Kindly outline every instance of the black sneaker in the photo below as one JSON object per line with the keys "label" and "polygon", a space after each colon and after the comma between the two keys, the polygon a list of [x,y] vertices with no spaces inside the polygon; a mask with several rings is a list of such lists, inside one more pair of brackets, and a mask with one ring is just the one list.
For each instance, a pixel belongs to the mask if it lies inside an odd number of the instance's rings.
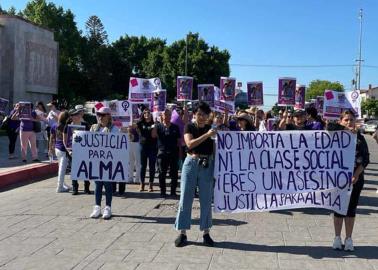
{"label": "black sneaker", "polygon": [[214,242],[208,233],[206,234],[204,234],[203,237],[203,241],[204,245],[211,247],[212,247],[214,246]]}
{"label": "black sneaker", "polygon": [[27,160],[25,159],[22,160],[23,163],[27,163]]}
{"label": "black sneaker", "polygon": [[91,195],[92,193],[89,189],[85,189],[84,192],[86,194]]}
{"label": "black sneaker", "polygon": [[35,162],[40,162],[40,160],[38,159],[35,159],[31,161]]}
{"label": "black sneaker", "polygon": [[78,195],[78,190],[77,189],[73,189],[72,194],[73,195]]}
{"label": "black sneaker", "polygon": [[186,245],[187,243],[187,236],[183,234],[180,234],[175,240],[175,246],[178,247],[182,247]]}

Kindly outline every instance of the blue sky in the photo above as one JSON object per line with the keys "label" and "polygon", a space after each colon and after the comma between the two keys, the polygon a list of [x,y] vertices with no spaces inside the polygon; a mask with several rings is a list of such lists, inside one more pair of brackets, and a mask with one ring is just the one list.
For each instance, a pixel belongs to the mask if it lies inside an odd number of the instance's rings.
{"label": "blue sky", "polygon": [[[265,94],[276,94],[279,77],[285,76],[296,77],[298,83],[307,84],[312,80],[321,79],[341,82],[349,90],[355,72],[353,67],[312,68],[242,67],[234,64],[269,65],[354,65],[358,52],[359,25],[358,14],[360,8],[364,9],[363,28],[363,44],[362,48],[364,64],[377,67],[373,68],[362,67],[361,88],[367,88],[369,84],[378,87],[378,1],[374,0],[245,0],[234,1],[228,0],[166,0],[154,1],[140,0],[136,1],[122,0],[95,1],[91,0],[58,0],[53,2],[73,11],[79,28],[83,30],[85,22],[89,16],[96,15],[100,17],[108,33],[111,42],[125,34],[164,38],[168,43],[184,38],[189,31],[196,32],[210,44],[228,50],[231,54],[231,75],[243,83],[245,89],[247,81],[263,81]],[[28,1],[22,0],[1,0],[1,5],[5,10],[12,5],[19,9],[23,9]],[[265,96],[265,105],[270,106],[276,102],[277,96]]]}

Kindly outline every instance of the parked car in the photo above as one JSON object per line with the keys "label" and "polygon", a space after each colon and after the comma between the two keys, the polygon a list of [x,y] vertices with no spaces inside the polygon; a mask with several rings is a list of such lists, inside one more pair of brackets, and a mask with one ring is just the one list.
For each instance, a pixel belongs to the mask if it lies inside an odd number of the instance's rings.
{"label": "parked car", "polygon": [[370,120],[365,123],[364,133],[372,134],[377,130],[378,126],[378,120]]}

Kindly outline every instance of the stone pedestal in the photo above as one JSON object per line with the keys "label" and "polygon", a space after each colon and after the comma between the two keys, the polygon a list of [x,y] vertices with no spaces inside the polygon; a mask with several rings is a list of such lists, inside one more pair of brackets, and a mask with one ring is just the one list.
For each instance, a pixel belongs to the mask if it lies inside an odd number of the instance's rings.
{"label": "stone pedestal", "polygon": [[0,15],[0,96],[10,100],[10,104],[20,101],[30,101],[34,103],[38,101],[48,102],[52,100],[52,95],[57,94],[58,88],[58,43],[54,41],[54,36],[52,31],[38,26],[17,16],[4,15]]}

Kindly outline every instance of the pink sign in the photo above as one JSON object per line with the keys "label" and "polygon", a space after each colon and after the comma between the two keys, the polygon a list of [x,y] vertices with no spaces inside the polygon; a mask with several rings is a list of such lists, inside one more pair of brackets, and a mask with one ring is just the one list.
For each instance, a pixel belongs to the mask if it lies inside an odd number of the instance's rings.
{"label": "pink sign", "polygon": [[225,77],[221,77],[220,80],[220,89],[221,91],[220,100],[227,101],[234,101],[235,97],[235,86],[236,82],[235,78]]}
{"label": "pink sign", "polygon": [[192,100],[193,83],[193,79],[192,77],[184,76],[178,76],[177,79],[177,100],[180,101],[188,101]]}
{"label": "pink sign", "polygon": [[291,106],[295,105],[295,97],[296,79],[294,78],[279,78],[278,95],[278,105],[281,106]]}
{"label": "pink sign", "polygon": [[295,92],[295,109],[305,109],[305,91],[306,87],[303,85],[297,85]]}
{"label": "pink sign", "polygon": [[209,106],[213,108],[214,106],[215,96],[214,89],[214,85],[212,84],[199,84],[198,87],[198,97],[199,101],[203,101],[207,103]]}
{"label": "pink sign", "polygon": [[260,106],[263,105],[263,82],[259,82],[248,82],[247,85],[247,89],[248,105],[256,106]]}

